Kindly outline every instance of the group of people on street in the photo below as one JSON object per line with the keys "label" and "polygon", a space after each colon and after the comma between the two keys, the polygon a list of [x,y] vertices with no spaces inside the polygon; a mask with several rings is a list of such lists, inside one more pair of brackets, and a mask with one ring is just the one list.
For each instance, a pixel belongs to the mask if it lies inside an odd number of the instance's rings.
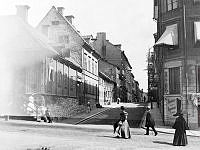
{"label": "group of people on street", "polygon": [[[188,144],[186,132],[189,128],[183,116],[183,115],[182,111],[180,111],[175,114],[172,116],[177,116],[177,117],[173,126],[171,127],[175,129],[175,132],[173,141],[173,145],[176,146],[185,146]],[[125,107],[123,106],[121,106],[120,119],[113,125],[114,129],[114,133],[118,132],[117,133],[117,137],[119,137],[127,139],[131,138],[130,129],[129,125],[127,120],[128,114],[125,110]],[[145,135],[149,135],[149,128],[151,127],[153,131],[155,136],[159,135],[155,128],[155,122],[153,117],[150,111],[150,107],[147,107],[146,114],[146,121],[145,123],[146,131]]]}

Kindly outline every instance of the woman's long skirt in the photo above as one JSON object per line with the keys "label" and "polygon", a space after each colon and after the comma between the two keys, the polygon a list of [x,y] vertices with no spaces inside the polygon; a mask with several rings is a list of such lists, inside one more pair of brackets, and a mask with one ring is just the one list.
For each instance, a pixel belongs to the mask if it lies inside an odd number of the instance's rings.
{"label": "woman's long skirt", "polygon": [[174,135],[173,144],[175,146],[186,146],[188,144],[187,137],[186,133],[184,131],[180,131],[176,130]]}
{"label": "woman's long skirt", "polygon": [[126,139],[131,138],[130,129],[129,125],[127,120],[125,120],[122,124],[120,131],[120,133],[121,137]]}

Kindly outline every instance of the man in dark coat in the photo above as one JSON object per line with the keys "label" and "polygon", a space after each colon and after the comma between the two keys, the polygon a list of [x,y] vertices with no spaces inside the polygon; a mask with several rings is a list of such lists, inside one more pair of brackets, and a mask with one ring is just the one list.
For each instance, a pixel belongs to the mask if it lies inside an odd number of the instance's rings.
{"label": "man in dark coat", "polygon": [[146,130],[146,134],[144,135],[149,135],[149,127],[151,127],[155,134],[155,136],[158,134],[157,131],[156,132],[154,125],[155,127],[155,122],[153,117],[150,112],[150,107],[147,107],[146,120],[146,125],[145,123]]}
{"label": "man in dark coat", "polygon": [[189,128],[183,116],[183,113],[181,112],[179,112],[173,115],[174,116],[178,116],[175,121],[174,125],[172,126],[175,130],[174,138],[173,141],[173,145],[176,146],[186,146],[188,143],[186,134],[186,130],[190,129]]}

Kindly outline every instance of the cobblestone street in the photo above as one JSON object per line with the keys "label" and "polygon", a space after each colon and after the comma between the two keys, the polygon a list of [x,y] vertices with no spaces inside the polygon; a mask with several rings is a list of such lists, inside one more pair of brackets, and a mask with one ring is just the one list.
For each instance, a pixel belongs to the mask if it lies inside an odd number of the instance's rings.
{"label": "cobblestone street", "polygon": [[39,150],[43,147],[47,147],[51,150],[104,150],[136,149],[138,150],[149,149],[192,149],[196,150],[200,145],[199,141],[199,137],[188,136],[188,142],[189,144],[185,147],[174,147],[172,144],[173,134],[160,133],[155,137],[151,131],[149,136],[144,135],[145,130],[140,128],[131,128],[131,139],[124,140],[126,139],[115,138],[111,125],[74,125],[54,123],[52,124],[48,124],[41,122],[18,121],[12,120],[8,121],[8,122],[1,120],[0,127],[0,139],[1,143],[0,150]]}

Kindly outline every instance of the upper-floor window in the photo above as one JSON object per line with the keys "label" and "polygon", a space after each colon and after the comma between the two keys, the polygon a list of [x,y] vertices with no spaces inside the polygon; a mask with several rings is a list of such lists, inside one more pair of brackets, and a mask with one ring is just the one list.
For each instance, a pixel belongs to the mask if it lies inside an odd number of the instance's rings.
{"label": "upper-floor window", "polygon": [[198,46],[199,48],[200,42],[200,21],[198,22],[194,22],[194,32],[195,42],[195,46]]}
{"label": "upper-floor window", "polygon": [[99,74],[97,72],[97,62],[95,60],[94,71],[95,75]]}
{"label": "upper-floor window", "polygon": [[83,64],[84,66],[83,65],[84,69],[88,70],[87,69],[87,54],[84,54],[83,60]]}
{"label": "upper-floor window", "polygon": [[58,25],[59,23],[59,21],[52,21],[52,25]]}
{"label": "upper-floor window", "polygon": [[91,57],[88,56],[88,69],[87,69],[90,73],[91,69]]}
{"label": "upper-floor window", "polygon": [[69,43],[69,36],[67,35],[59,35],[58,38],[58,42],[61,43]]}
{"label": "upper-floor window", "polygon": [[167,0],[167,9],[168,11],[176,9],[178,6],[178,0]]}
{"label": "upper-floor window", "polygon": [[94,74],[95,73],[94,70],[94,62],[95,64],[94,59],[92,59],[92,73]]}

